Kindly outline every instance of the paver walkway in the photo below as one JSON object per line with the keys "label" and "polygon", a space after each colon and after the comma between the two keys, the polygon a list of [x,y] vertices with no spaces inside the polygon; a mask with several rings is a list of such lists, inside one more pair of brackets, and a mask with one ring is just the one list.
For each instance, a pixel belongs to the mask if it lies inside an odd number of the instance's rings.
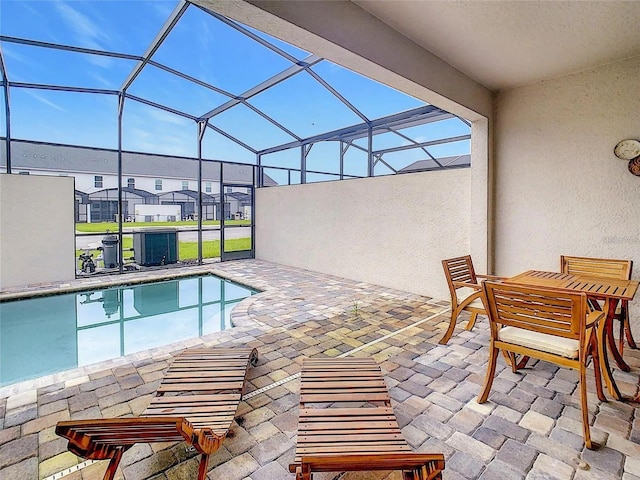
{"label": "paver walkway", "polygon": [[[594,452],[583,449],[576,372],[539,362],[515,375],[501,361],[489,402],[479,406],[475,399],[485,374],[489,334],[486,319],[481,318],[472,332],[458,330],[447,346],[436,345],[448,322],[448,302],[265,262],[248,260],[191,268],[187,271],[209,271],[265,291],[238,303],[232,315],[235,328],[182,343],[0,389],[0,480],[60,479],[73,480],[101,480],[107,462],[95,462],[70,474],[69,470],[86,464],[66,450],[65,441],[54,434],[55,422],[72,418],[136,416],[145,409],[174,353],[189,345],[242,344],[259,348],[260,363],[249,371],[250,389],[240,407],[241,418],[222,448],[210,459],[210,480],[251,480],[294,479],[286,467],[293,458],[297,423],[299,365],[303,356],[373,356],[383,367],[400,427],[413,450],[443,452],[446,456],[445,479],[640,479],[640,416],[637,406],[614,401],[599,403],[591,385],[589,402],[593,418],[592,437],[603,446]],[[182,444],[136,445],[124,455],[117,479],[185,480],[196,477],[198,458]],[[635,395],[640,371],[640,353],[627,349],[625,355],[632,367],[631,373],[614,372],[623,394]],[[315,479],[341,478],[345,480],[400,479],[400,474],[377,473],[318,474]],[[65,289],[108,280],[95,278],[71,283]],[[167,275],[161,272],[147,272],[144,277]]]}

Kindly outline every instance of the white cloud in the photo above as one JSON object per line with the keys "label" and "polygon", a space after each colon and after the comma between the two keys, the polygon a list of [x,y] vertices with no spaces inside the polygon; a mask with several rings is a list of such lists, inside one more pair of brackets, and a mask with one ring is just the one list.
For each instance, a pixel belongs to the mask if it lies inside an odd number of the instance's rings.
{"label": "white cloud", "polygon": [[108,80],[106,78],[95,71],[89,71],[88,76],[94,79],[98,82],[98,84],[108,89],[113,89],[117,87],[118,86],[114,86],[113,82]]}
{"label": "white cloud", "polygon": [[123,138],[125,145],[125,149],[130,150],[182,156],[194,156],[197,139],[197,131],[191,120],[181,118],[164,111],[155,109],[150,109],[142,115],[136,112],[125,113],[125,123],[126,127]]}
{"label": "white cloud", "polygon": [[12,48],[11,44],[4,44],[3,46],[3,50],[4,56],[25,64],[31,64],[25,56],[18,53]]}
{"label": "white cloud", "polygon": [[114,63],[113,59],[109,57],[100,55],[84,55],[84,57],[88,63],[104,68],[105,70],[110,68]]}
{"label": "white cloud", "polygon": [[171,1],[159,1],[157,0],[150,3],[156,13],[158,17],[164,20],[167,19],[172,12],[174,8],[174,3]]}
{"label": "white cloud", "polygon": [[56,8],[63,20],[73,31],[77,39],[82,45],[90,48],[105,49],[101,42],[109,42],[109,36],[105,34],[101,26],[84,14],[73,8],[69,3],[62,1],[56,1]]}
{"label": "white cloud", "polygon": [[53,102],[42,96],[35,91],[31,90],[32,89],[27,89],[26,92],[28,94],[37,100],[44,104],[60,111],[65,111],[65,109]]}
{"label": "white cloud", "polygon": [[[148,112],[150,117],[154,120],[161,122],[168,123],[175,125],[185,126],[194,123],[189,119],[185,118],[157,108],[150,108]],[[194,126],[194,133],[196,130]]]}
{"label": "white cloud", "polygon": [[138,128],[132,128],[127,131],[125,135],[126,149],[136,151],[160,153],[168,155],[187,156],[194,156],[195,132],[192,137],[182,132],[173,132],[172,134],[162,135],[156,131],[150,131]]}

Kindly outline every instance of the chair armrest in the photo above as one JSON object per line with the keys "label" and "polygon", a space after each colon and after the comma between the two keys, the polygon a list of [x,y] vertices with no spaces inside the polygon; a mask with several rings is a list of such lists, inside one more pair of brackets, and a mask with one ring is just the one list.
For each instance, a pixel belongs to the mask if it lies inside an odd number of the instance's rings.
{"label": "chair armrest", "polygon": [[498,276],[492,275],[482,275],[476,274],[476,277],[481,278],[483,278],[493,280],[505,280],[509,278],[509,277]]}
{"label": "chair armrest", "polygon": [[586,328],[590,328],[595,326],[599,321],[605,317],[605,313],[600,310],[596,310],[589,313],[588,313],[586,321]]}
{"label": "chair armrest", "polygon": [[481,286],[478,284],[462,282],[455,281],[451,283],[457,288],[463,288],[461,287],[471,288],[475,290],[480,290]]}

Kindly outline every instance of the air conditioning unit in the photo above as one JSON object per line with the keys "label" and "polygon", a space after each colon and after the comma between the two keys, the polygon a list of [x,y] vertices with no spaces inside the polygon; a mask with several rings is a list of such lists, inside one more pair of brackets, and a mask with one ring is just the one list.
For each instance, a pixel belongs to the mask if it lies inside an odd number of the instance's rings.
{"label": "air conditioning unit", "polygon": [[137,264],[143,266],[152,266],[178,263],[178,245],[177,232],[173,229],[161,229],[151,228],[149,229],[141,229],[133,233],[133,237],[134,259]]}

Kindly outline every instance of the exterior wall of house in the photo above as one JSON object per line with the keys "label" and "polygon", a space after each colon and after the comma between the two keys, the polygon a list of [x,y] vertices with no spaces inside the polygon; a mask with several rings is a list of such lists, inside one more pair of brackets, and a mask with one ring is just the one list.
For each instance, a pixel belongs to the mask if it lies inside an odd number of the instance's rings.
{"label": "exterior wall of house", "polygon": [[[13,175],[1,174],[0,179],[0,266],[0,289],[14,286],[38,283],[69,281],[75,279],[74,196],[74,178],[65,177]],[[25,192],[38,192],[33,194]]]}
{"label": "exterior wall of house", "polygon": [[[558,270],[560,254],[611,258],[632,259],[635,263],[633,276],[640,280],[640,178],[628,172],[627,162],[616,157],[612,150],[621,139],[640,138],[640,55],[630,59],[572,75],[502,92],[497,96],[495,140],[496,165],[495,182],[495,231],[496,273],[510,275],[530,268]],[[632,318],[640,316],[640,297],[632,305]]]}
{"label": "exterior wall of house", "polygon": [[472,169],[458,169],[310,184],[256,189],[256,258],[368,282],[443,299],[449,296],[441,265],[441,259],[467,254],[478,240],[469,237],[472,228],[470,216]]}

